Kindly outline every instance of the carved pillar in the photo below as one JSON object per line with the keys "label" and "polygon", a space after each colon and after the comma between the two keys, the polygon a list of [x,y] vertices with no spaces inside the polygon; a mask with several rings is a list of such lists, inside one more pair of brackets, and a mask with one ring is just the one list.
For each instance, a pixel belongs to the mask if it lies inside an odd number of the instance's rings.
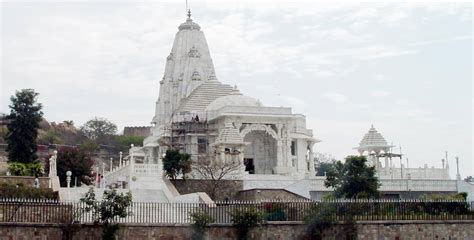
{"label": "carved pillar", "polygon": [[282,151],[283,143],[282,145],[282,141],[283,140],[279,139],[277,141],[277,167],[281,167],[283,166],[283,162],[282,155],[283,155]]}
{"label": "carved pillar", "polygon": [[287,166],[289,167],[293,167],[293,163],[291,151],[291,139],[289,138],[287,138],[286,143],[287,162]]}
{"label": "carved pillar", "polygon": [[314,158],[313,145],[314,147],[315,142],[311,141],[308,142],[309,152],[309,166],[310,164],[309,172],[311,173],[315,173]]}
{"label": "carved pillar", "polygon": [[226,147],[222,146],[218,148],[220,161],[224,162],[225,160],[225,148]]}

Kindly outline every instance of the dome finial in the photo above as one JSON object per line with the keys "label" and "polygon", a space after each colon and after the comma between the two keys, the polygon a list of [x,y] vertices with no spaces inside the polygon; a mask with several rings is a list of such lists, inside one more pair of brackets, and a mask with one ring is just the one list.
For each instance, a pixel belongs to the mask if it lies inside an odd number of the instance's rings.
{"label": "dome finial", "polygon": [[187,12],[188,19],[191,19],[191,11],[189,8]]}

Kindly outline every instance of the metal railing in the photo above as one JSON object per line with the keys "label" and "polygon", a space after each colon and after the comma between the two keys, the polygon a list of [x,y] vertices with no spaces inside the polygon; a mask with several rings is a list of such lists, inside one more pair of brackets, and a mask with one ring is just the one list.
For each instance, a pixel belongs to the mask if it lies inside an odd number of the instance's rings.
{"label": "metal railing", "polygon": [[[215,219],[215,223],[231,223],[231,215],[232,211],[254,208],[263,213],[267,221],[304,221],[305,217],[309,215],[315,216],[324,211],[329,211],[335,221],[355,220],[360,221],[375,221],[384,220],[388,221],[407,220],[474,220],[474,202],[470,202],[454,200],[397,200],[384,199],[380,200],[346,200],[316,201],[237,201],[215,202],[215,204],[197,203],[167,203],[145,202],[134,202],[126,211],[130,214],[124,218],[116,218],[115,221],[121,223],[172,223],[191,223],[190,214],[197,212],[205,212]],[[72,222],[91,223],[97,219],[97,213],[85,211],[86,206],[83,202],[65,203],[49,200],[0,199],[0,222],[56,223],[68,223]]]}

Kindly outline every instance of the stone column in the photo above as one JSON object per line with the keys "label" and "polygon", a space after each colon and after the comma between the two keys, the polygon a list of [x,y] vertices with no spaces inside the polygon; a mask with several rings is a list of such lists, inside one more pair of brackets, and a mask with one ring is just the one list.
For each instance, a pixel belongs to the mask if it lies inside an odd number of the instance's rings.
{"label": "stone column", "polygon": [[286,147],[287,163],[287,167],[293,167],[292,160],[291,148],[291,144],[292,142],[290,138],[287,138],[286,143]]}
{"label": "stone column", "polygon": [[283,143],[282,145],[282,141],[283,140],[279,139],[277,141],[277,167],[279,167],[283,166],[282,151]]}
{"label": "stone column", "polygon": [[308,142],[309,152],[309,163],[310,167],[309,172],[311,173],[315,173],[314,158],[313,145],[314,147],[315,142],[311,141]]}
{"label": "stone column", "polygon": [[220,161],[224,162],[225,160],[225,146],[221,146],[218,148],[219,152]]}

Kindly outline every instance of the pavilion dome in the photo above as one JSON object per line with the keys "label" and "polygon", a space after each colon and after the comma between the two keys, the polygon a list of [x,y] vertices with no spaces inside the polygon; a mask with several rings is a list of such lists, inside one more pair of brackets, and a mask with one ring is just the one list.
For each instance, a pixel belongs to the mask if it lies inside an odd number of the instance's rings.
{"label": "pavilion dome", "polygon": [[386,141],[382,135],[378,132],[377,131],[372,125],[368,133],[366,133],[361,141],[360,140],[359,148],[378,147],[389,147]]}
{"label": "pavilion dome", "polygon": [[229,106],[240,106],[257,107],[262,106],[262,105],[259,100],[258,100],[254,98],[242,95],[227,95],[229,96],[225,96],[218,98],[212,102],[207,106],[206,111],[215,111],[221,109],[222,107]]}

